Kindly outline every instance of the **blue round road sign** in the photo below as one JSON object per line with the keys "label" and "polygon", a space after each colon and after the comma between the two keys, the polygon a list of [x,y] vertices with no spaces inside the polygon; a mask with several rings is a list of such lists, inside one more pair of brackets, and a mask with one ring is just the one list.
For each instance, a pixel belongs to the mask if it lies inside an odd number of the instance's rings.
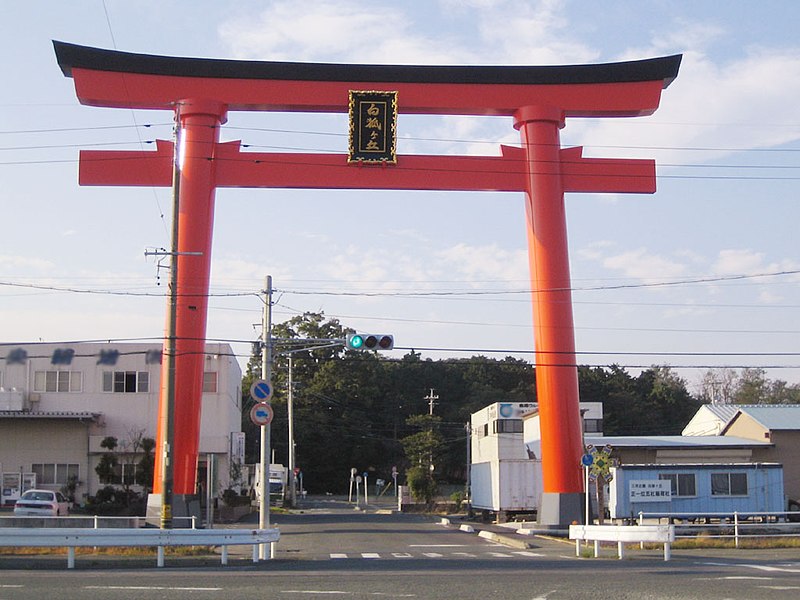
{"label": "blue round road sign", "polygon": [[594,458],[592,454],[584,454],[581,459],[581,461],[582,465],[588,467],[592,465],[594,461]]}
{"label": "blue round road sign", "polygon": [[273,418],[274,413],[270,404],[262,402],[255,405],[251,408],[250,414],[251,420],[255,425],[262,426],[270,424]]}

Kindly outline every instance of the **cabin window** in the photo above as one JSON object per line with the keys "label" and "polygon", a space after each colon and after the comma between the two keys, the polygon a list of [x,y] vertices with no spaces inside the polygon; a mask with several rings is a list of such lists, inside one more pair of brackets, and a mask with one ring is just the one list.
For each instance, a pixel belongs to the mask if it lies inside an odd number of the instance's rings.
{"label": "cabin window", "polygon": [[692,473],[681,473],[677,474],[673,473],[662,473],[658,476],[660,480],[668,480],[671,484],[671,496],[696,496],[696,486],[695,475]]}
{"label": "cabin window", "polygon": [[493,422],[493,433],[523,433],[523,421],[520,419],[499,419],[494,421]]}
{"label": "cabin window", "polygon": [[711,486],[712,496],[745,496],[748,494],[747,473],[711,473]]}

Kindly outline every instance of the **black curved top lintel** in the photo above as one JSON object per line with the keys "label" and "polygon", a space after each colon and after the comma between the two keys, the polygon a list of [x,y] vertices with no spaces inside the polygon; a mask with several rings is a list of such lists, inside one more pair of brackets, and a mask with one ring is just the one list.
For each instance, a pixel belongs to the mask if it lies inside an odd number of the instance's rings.
{"label": "black curved top lintel", "polygon": [[183,77],[311,81],[336,81],[464,84],[497,84],[540,85],[622,83],[662,80],[665,89],[677,76],[682,54],[635,61],[595,64],[556,66],[451,66],[348,64],[253,61],[175,57],[122,52],[77,45],[53,40],[53,44],[59,65],[65,76],[71,77],[73,68],[93,70]]}

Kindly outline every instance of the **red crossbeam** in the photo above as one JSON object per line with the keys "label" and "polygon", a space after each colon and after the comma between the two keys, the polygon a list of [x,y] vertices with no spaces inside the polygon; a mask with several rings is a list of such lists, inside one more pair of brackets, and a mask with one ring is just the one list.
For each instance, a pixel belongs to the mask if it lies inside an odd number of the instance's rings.
{"label": "red crossbeam", "polygon": [[[215,154],[217,187],[274,188],[427,190],[521,192],[526,190],[524,149],[502,145],[501,157],[475,156],[419,155],[399,156],[397,164],[384,166],[348,164],[346,154],[273,153],[241,152],[239,142],[218,143]],[[81,151],[79,180],[81,185],[147,186],[169,187],[172,183],[173,144],[158,140],[156,152],[128,151]],[[560,150],[560,165],[564,190],[570,192],[651,193],[655,192],[655,164],[653,160],[629,159],[594,159],[581,157],[582,148],[578,147]]]}

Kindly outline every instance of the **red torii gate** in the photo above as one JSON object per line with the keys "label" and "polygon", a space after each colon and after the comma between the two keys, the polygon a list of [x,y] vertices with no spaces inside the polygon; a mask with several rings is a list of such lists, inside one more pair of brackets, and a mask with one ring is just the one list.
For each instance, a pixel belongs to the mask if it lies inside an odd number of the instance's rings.
{"label": "red torii gate", "polygon": [[[581,518],[582,481],[580,459],[583,450],[563,192],[654,193],[656,164],[651,160],[583,159],[580,148],[561,149],[559,135],[567,117],[625,117],[650,115],[658,108],[661,92],[677,76],[681,55],[637,61],[594,65],[528,67],[349,65],[217,60],[133,54],[53,42],[62,73],[74,79],[77,96],[82,105],[175,111],[186,151],[179,186],[176,377],[174,468],[174,493],[191,495],[195,488],[215,194],[218,187],[505,191],[525,192],[535,338],[537,394],[540,413],[544,494],[539,523],[561,526]],[[241,153],[238,142],[219,143],[219,133],[228,111],[348,112],[351,90],[383,90],[397,92],[399,114],[480,115],[512,116],[522,138],[522,148],[503,146],[501,157],[453,156],[399,156],[395,165],[377,166],[348,164],[347,154]],[[158,140],[156,151],[80,151],[80,185],[172,186],[173,143]],[[163,423],[158,424],[159,457],[163,450]],[[156,493],[160,493],[160,464],[157,460]]]}

